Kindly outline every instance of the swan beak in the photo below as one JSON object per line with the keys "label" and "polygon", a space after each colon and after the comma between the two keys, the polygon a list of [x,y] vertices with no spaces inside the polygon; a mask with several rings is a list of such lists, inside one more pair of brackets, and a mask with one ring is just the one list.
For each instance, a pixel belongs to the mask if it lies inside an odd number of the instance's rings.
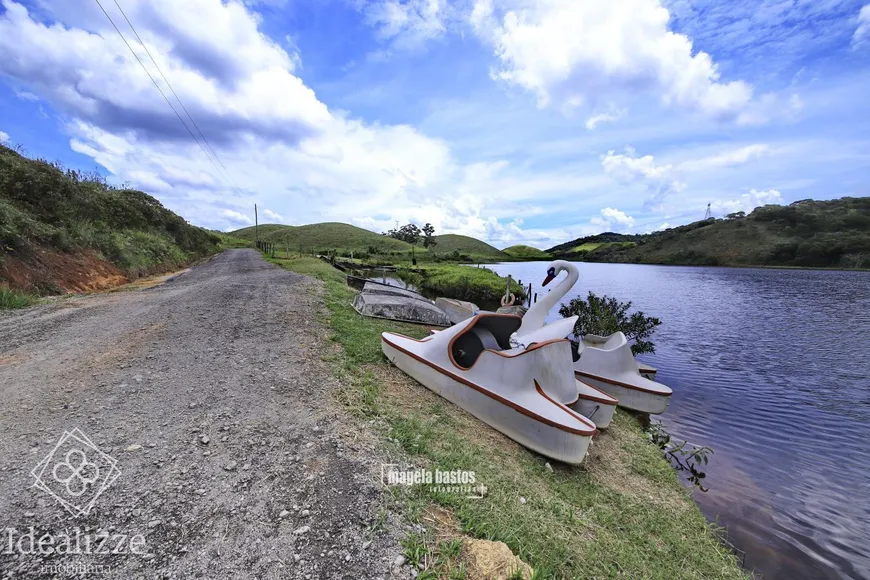
{"label": "swan beak", "polygon": [[551,275],[548,275],[545,279],[542,284],[542,288],[543,286],[547,286],[554,278],[555,280],[555,276]]}

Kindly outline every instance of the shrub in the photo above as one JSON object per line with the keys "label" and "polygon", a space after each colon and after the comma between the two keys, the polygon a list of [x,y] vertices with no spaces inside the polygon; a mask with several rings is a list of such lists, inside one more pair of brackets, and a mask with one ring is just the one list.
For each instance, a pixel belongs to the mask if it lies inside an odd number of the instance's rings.
{"label": "shrub", "polygon": [[658,318],[645,316],[644,312],[627,313],[632,306],[632,302],[620,302],[615,298],[604,295],[600,297],[590,291],[586,300],[579,297],[561,306],[559,312],[562,317],[579,316],[578,320],[574,327],[574,333],[578,336],[589,334],[605,336],[618,332],[623,332],[631,343],[632,354],[655,353],[655,345],[649,338],[661,322]]}

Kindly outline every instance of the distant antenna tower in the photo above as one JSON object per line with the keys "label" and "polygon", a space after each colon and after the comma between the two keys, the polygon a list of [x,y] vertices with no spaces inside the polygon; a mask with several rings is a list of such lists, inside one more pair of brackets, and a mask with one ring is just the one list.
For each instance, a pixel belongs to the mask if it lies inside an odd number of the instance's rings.
{"label": "distant antenna tower", "polygon": [[710,219],[712,218],[711,205],[712,204],[708,203],[704,219],[705,221]]}

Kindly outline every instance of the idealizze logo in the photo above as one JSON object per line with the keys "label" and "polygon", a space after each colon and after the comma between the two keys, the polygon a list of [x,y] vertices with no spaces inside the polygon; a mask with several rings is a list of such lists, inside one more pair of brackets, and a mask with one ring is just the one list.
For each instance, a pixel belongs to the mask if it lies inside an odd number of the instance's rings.
{"label": "idealizze logo", "polygon": [[102,451],[85,435],[77,427],[70,432],[65,431],[53,449],[31,472],[35,479],[34,486],[49,494],[75,517],[88,514],[99,497],[120,475],[116,460]]}

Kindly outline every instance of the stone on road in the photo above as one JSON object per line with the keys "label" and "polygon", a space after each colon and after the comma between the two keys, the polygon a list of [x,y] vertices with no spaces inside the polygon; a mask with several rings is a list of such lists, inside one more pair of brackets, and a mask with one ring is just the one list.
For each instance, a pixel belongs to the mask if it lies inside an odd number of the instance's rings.
{"label": "stone on road", "polygon": [[[375,476],[375,459],[342,440],[349,428],[331,401],[336,382],[322,360],[329,343],[317,319],[319,282],[269,265],[255,250],[229,250],[164,285],[149,289],[61,299],[47,305],[0,315],[0,523],[0,578],[106,577],[113,578],[357,578],[386,577],[399,551],[395,537],[373,525],[383,498]],[[101,552],[61,554],[40,548],[74,533],[107,539]],[[101,566],[98,573],[68,572],[84,565]],[[330,551],[343,557],[321,558],[319,554]]]}

